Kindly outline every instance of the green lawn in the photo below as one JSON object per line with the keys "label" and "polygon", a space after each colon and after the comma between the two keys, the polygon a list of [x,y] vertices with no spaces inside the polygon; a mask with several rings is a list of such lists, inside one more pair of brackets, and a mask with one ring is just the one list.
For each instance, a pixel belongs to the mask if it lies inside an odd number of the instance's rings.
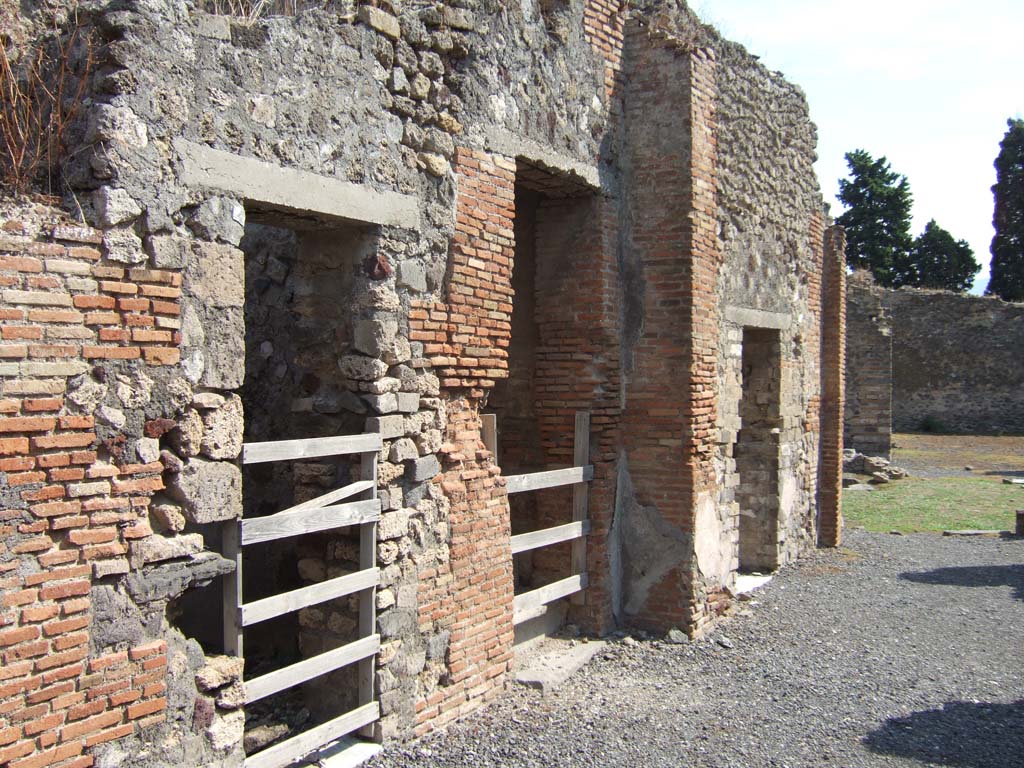
{"label": "green lawn", "polygon": [[951,529],[1014,530],[1016,509],[1024,509],[1024,487],[1004,484],[997,478],[944,477],[935,479],[909,478],[880,486],[874,491],[843,491],[843,512],[845,524],[850,527],[863,526],[869,531],[936,532]]}

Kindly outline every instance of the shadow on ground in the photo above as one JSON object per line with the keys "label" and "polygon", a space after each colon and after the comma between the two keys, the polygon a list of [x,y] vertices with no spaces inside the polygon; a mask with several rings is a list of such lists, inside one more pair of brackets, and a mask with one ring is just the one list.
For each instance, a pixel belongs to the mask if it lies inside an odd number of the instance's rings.
{"label": "shadow on ground", "polygon": [[1024,759],[1024,699],[1010,704],[955,701],[944,704],[942,708],[916,712],[904,717],[888,719],[882,726],[865,737],[862,742],[873,752],[914,759],[931,764],[969,768],[1020,768]]}
{"label": "shadow on ground", "polygon": [[988,476],[1013,477],[1024,477],[1024,470],[990,470],[983,473]]}
{"label": "shadow on ground", "polygon": [[900,574],[900,578],[916,583],[953,586],[982,587],[995,587],[1010,586],[1014,591],[1014,598],[1024,601],[1024,565],[1004,565],[1000,566],[967,566],[947,567],[921,572],[905,572]]}

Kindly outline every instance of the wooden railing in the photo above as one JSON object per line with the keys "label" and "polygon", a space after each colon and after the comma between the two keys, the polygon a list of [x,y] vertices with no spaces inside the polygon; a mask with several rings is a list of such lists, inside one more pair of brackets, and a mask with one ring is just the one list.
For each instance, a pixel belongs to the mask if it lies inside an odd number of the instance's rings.
{"label": "wooden railing", "polygon": [[[382,512],[377,493],[377,453],[383,448],[380,434],[244,444],[242,464],[295,460],[353,454],[361,456],[360,480],[269,516],[231,521],[224,528],[224,555],[235,562],[236,571],[224,581],[224,627],[226,652],[243,657],[243,628],[312,605],[352,594],[359,593],[359,640],[244,682],[246,704],[296,686],[350,664],[358,664],[358,707],[333,719],[245,758],[245,768],[282,768],[329,743],[379,720],[379,703],[374,700],[374,667],[381,640],[375,632],[375,591],[380,579],[376,562],[376,528]],[[247,545],[348,526],[360,527],[360,571],[248,603],[242,599],[242,549]],[[345,502],[362,494],[365,498]]]}
{"label": "wooden railing", "polygon": [[569,596],[575,604],[583,604],[583,592],[588,584],[586,569],[586,538],[590,531],[588,516],[589,482],[593,480],[594,468],[589,462],[590,413],[581,411],[575,415],[574,448],[574,467],[510,476],[506,477],[507,493],[513,494],[569,485],[573,486],[572,522],[554,527],[511,536],[512,553],[516,554],[563,542],[572,542],[571,557],[571,576],[514,597],[514,625],[543,615],[549,603]]}

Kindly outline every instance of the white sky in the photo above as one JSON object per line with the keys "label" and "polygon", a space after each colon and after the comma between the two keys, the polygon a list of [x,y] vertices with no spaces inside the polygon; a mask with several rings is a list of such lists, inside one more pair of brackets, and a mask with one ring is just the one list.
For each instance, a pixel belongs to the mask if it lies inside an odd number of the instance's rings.
{"label": "white sky", "polygon": [[839,178],[847,175],[844,153],[863,148],[876,157],[886,156],[893,170],[908,177],[914,199],[913,235],[919,234],[932,217],[956,238],[969,241],[982,268],[972,292],[981,292],[987,284],[995,173],[993,165],[1009,117],[1024,118],[1024,0],[845,0],[690,0],[691,7],[727,37],[744,45],[770,69],[779,70],[806,92],[819,137],[817,172],[825,199],[831,203],[834,217],[844,210],[836,198]]}

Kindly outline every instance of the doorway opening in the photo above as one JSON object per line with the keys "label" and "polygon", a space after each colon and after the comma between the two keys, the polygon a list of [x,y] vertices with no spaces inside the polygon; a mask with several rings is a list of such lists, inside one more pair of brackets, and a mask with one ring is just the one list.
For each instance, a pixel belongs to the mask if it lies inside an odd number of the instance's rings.
{"label": "doorway opening", "polygon": [[742,378],[742,394],[739,409],[741,425],[736,444],[736,462],[739,481],[737,496],[739,507],[739,570],[746,573],[775,571],[779,563],[779,479],[781,432],[781,353],[780,334],[778,330],[747,327],[743,329]]}

